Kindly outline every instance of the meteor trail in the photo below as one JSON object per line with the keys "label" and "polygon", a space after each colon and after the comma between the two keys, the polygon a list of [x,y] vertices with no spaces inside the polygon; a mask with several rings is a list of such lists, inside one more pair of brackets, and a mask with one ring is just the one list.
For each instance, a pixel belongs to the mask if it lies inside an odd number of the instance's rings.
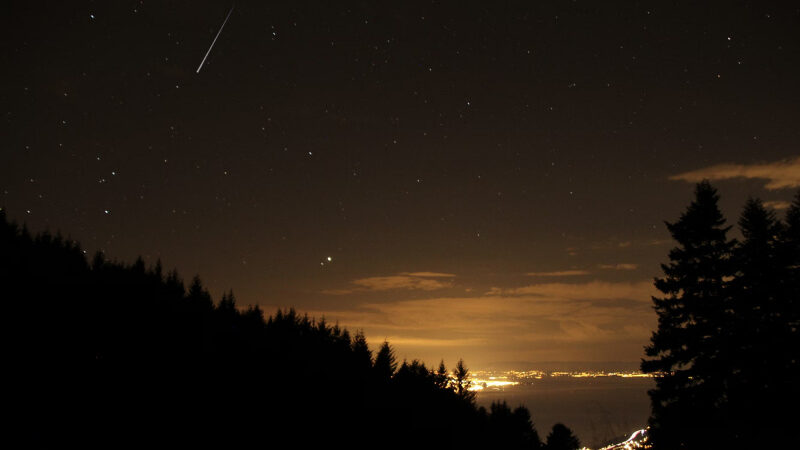
{"label": "meteor trail", "polygon": [[208,50],[197,69],[196,73],[199,73],[204,63],[215,43],[221,32],[228,20],[235,6],[234,4],[230,10],[223,23],[211,44]]}

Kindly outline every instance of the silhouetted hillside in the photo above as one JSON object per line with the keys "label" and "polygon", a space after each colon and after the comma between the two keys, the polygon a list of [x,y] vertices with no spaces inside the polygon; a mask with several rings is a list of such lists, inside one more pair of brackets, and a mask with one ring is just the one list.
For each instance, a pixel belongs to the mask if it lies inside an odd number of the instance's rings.
{"label": "silhouetted hillside", "polygon": [[460,363],[450,378],[443,362],[436,371],[417,361],[397,365],[390,345],[384,342],[374,356],[363,335],[287,310],[266,318],[258,307],[238,308],[231,292],[215,303],[197,276],[187,288],[175,271],[164,274],[160,264],[147,268],[141,259],[130,265],[106,260],[100,253],[89,264],[78,244],[45,233],[35,236],[8,221],[0,210],[0,271],[10,339],[12,407],[18,421],[12,431],[36,446],[71,443],[112,447],[123,445],[217,445],[221,447],[282,444],[303,447],[340,443],[356,447],[463,447],[540,448],[540,440],[526,408],[511,409],[503,403],[486,410],[475,406],[473,393],[467,390],[467,369]]}

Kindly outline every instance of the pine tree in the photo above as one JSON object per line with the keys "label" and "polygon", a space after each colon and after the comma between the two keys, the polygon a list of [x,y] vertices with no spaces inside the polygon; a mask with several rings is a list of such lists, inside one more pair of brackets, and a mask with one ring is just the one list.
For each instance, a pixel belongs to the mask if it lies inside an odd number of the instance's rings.
{"label": "pine tree", "polygon": [[727,328],[731,315],[727,283],[732,275],[731,252],[735,243],[726,237],[730,227],[724,226],[725,220],[719,209],[717,191],[705,180],[696,186],[695,199],[677,222],[665,224],[678,245],[669,252],[670,263],[661,265],[665,276],[655,280],[655,286],[666,296],[652,298],[658,318],[658,330],[652,334],[650,345],[644,349],[649,359],[643,360],[641,367],[644,372],[662,374],[656,380],[656,388],[650,391],[652,414],[650,421],[652,438],[657,447],[670,448],[684,446],[693,448],[711,444],[704,439],[712,439],[708,430],[724,426],[718,412],[724,397],[724,385],[728,364],[733,352],[727,339]]}
{"label": "pine tree", "polygon": [[384,341],[381,346],[375,358],[373,370],[379,380],[389,380],[394,374],[397,368],[397,364],[393,350],[387,341]]}
{"label": "pine tree", "polygon": [[[512,414],[512,421],[514,424],[514,434],[520,436],[518,448],[523,448],[533,450],[541,448],[542,444],[538,433],[533,423],[529,410],[526,407],[520,406],[515,408]],[[580,444],[576,437],[576,444],[580,445]]]}
{"label": "pine tree", "polygon": [[446,389],[449,384],[449,379],[446,367],[444,361],[442,359],[438,368],[434,375],[434,381],[437,386],[441,389]]}
{"label": "pine tree", "polygon": [[461,398],[471,403],[474,402],[476,396],[475,392],[470,390],[472,383],[470,379],[470,375],[468,370],[465,366],[463,360],[460,358],[453,372],[455,392]]}
{"label": "pine tree", "polygon": [[[799,190],[787,211],[781,239],[781,261],[786,275],[783,281],[783,295],[785,299],[784,307],[785,321],[785,332],[789,341],[786,346],[796,349],[800,349],[800,309],[800,192]],[[795,358],[790,368],[796,375],[800,376],[799,370],[800,358]]]}
{"label": "pine tree", "polygon": [[[780,290],[780,300],[776,308],[779,315],[779,320],[776,328],[778,332],[776,337],[779,341],[777,348],[781,350],[774,373],[781,375],[780,379],[775,381],[774,391],[779,394],[784,405],[790,405],[793,409],[800,401],[800,389],[797,382],[800,377],[800,191],[798,191],[786,214],[785,223],[782,229],[779,252],[783,277]],[[790,415],[785,417],[787,422],[792,420]]]}
{"label": "pine tree", "polygon": [[372,367],[372,351],[369,349],[367,341],[362,331],[358,331],[353,338],[351,346],[355,362],[360,372],[367,373]]}
{"label": "pine tree", "polygon": [[[781,224],[776,219],[774,213],[766,209],[759,199],[749,199],[741,216],[739,223],[744,239],[735,251],[736,278],[732,283],[735,297],[733,302],[736,320],[733,331],[738,342],[739,358],[743,363],[745,370],[773,370],[763,366],[773,359],[768,353],[777,341],[772,335],[778,332],[782,318],[779,310],[781,298],[780,287],[786,275],[779,255],[780,247]],[[757,373],[748,373],[747,379],[757,383]]]}
{"label": "pine tree", "polygon": [[213,302],[209,293],[203,286],[202,282],[198,276],[195,276],[192,281],[187,293],[187,300],[196,307],[205,310],[209,310],[213,309]]}
{"label": "pine tree", "polygon": [[581,447],[579,439],[574,435],[571,429],[560,423],[556,423],[547,437],[545,448],[547,450],[577,450]]}
{"label": "pine tree", "polygon": [[534,426],[529,412],[527,408],[521,406],[516,408],[512,411],[505,401],[500,402],[493,402],[490,407],[490,414],[488,418],[488,423],[492,436],[492,445],[494,448],[513,449],[524,449],[531,450],[543,447],[538,434]]}
{"label": "pine tree", "polygon": [[728,338],[736,354],[728,366],[728,379],[725,384],[726,396],[727,419],[732,438],[738,442],[756,444],[763,430],[768,427],[774,412],[771,406],[783,393],[775,389],[781,384],[777,382],[783,377],[781,332],[782,282],[786,276],[780,256],[781,225],[772,211],[766,209],[760,200],[751,198],[747,202],[738,223],[744,239],[734,250],[735,277],[731,282],[731,304],[732,312]]}

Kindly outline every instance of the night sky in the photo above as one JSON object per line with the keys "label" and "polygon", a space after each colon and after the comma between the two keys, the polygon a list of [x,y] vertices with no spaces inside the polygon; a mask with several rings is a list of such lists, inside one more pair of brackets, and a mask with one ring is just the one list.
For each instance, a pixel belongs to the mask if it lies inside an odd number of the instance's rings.
{"label": "night sky", "polygon": [[781,213],[800,185],[800,9],[791,2],[752,1],[296,2],[238,1],[199,74],[197,69],[232,6],[232,1],[3,2],[0,72],[0,202],[12,220],[27,223],[32,231],[59,231],[80,242],[89,255],[100,249],[113,259],[131,262],[136,256],[177,269],[186,281],[198,273],[215,297],[232,288],[240,305],[258,304],[268,312],[290,306],[365,333],[374,347],[387,337],[400,357],[453,365],[460,356],[473,368],[516,366],[538,361],[638,361],[657,321],[651,307],[652,281],[672,244],[663,220],[675,221],[692,197],[693,183],[707,176],[719,190],[727,220],[734,225],[748,195],[757,196]]}

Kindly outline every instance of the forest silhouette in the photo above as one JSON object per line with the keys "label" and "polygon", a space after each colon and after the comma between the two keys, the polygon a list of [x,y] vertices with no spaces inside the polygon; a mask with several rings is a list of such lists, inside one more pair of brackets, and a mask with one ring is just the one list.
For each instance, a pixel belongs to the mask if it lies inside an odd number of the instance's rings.
{"label": "forest silhouette", "polygon": [[46,232],[36,235],[8,220],[4,210],[0,210],[1,273],[13,364],[9,384],[13,392],[14,434],[32,446],[75,444],[110,447],[128,445],[217,446],[221,448],[260,446],[303,448],[337,443],[356,448],[447,448],[572,449],[580,445],[569,429],[559,424],[543,444],[527,409],[494,402],[488,410],[475,404],[475,393],[470,390],[469,372],[462,360],[449,372],[442,361],[436,370],[417,360],[398,364],[391,345],[384,341],[374,354],[361,331],[353,334],[337,325],[298,314],[294,309],[280,310],[267,318],[258,306],[239,308],[231,291],[215,303],[197,276],[186,287],[175,270],[165,274],[160,262],[148,268],[140,257],[132,265],[109,260],[100,252],[89,262],[76,242]]}
{"label": "forest silhouette", "polygon": [[727,237],[730,229],[718,206],[719,197],[715,188],[705,181],[696,186],[694,199],[678,221],[666,225],[678,245],[669,252],[669,263],[662,265],[664,277],[655,279],[655,286],[665,296],[652,298],[658,317],[658,328],[653,334],[641,367],[644,372],[657,374],[655,389],[651,390],[650,438],[655,449],[774,448],[789,446],[795,438],[793,429],[800,393],[800,333],[800,192],[795,198],[782,221],[758,199],[748,199],[738,223],[742,238],[741,242]]}
{"label": "forest silhouette", "polygon": [[[449,371],[443,361],[434,369],[417,360],[398,362],[388,341],[372,350],[363,334],[284,309],[266,318],[259,306],[239,307],[231,291],[216,303],[197,276],[186,286],[175,270],[165,273],[159,262],[148,268],[140,257],[130,265],[110,260],[98,252],[90,262],[76,242],[46,232],[35,235],[13,223],[0,211],[0,273],[4,298],[9,406],[13,414],[10,431],[32,447],[71,443],[94,446],[149,445],[244,447],[254,445],[308,447],[339,443],[357,448],[435,447],[440,448],[576,449],[581,444],[567,427],[557,423],[543,443],[528,410],[497,401],[487,409],[476,405],[467,367],[461,360]],[[677,243],[655,284],[664,296],[652,298],[659,321],[640,367],[655,376],[656,386],[651,392],[650,444],[656,449],[773,448],[789,442],[800,394],[797,382],[800,378],[800,192],[781,221],[757,199],[748,200],[738,222],[742,241],[729,238],[716,189],[706,181],[696,185],[695,198],[677,221],[666,225]]]}

